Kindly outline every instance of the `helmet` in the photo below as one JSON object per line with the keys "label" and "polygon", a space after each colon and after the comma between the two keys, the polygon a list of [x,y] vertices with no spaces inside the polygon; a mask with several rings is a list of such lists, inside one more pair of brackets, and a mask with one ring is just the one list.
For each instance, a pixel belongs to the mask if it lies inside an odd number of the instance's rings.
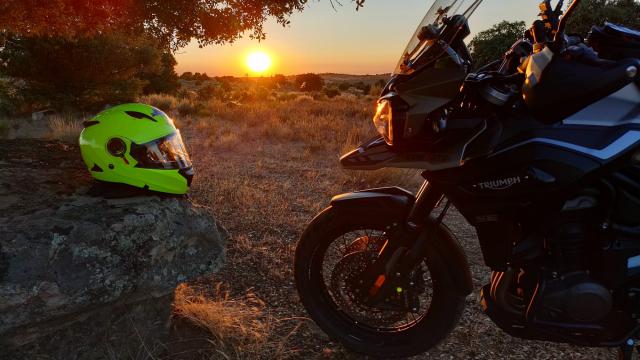
{"label": "helmet", "polygon": [[89,171],[95,179],[108,182],[121,183],[160,192],[175,194],[183,194],[188,191],[193,175],[192,163],[183,142],[179,131],[175,126],[172,119],[159,109],[145,104],[124,104],[107,109],[88,121],[84,121],[84,128],[80,135],[79,141],[82,157]]}

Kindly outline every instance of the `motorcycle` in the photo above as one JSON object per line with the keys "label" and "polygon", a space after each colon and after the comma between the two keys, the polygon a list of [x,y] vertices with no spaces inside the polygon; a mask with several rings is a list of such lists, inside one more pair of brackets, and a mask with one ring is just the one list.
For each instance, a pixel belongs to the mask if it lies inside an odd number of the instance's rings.
{"label": "motorcycle", "polygon": [[581,2],[574,0],[563,13],[562,1],[554,8],[549,0],[540,3],[541,17],[500,59],[474,72],[472,58],[464,40],[471,34],[467,21],[483,1],[436,0],[422,20],[377,103],[374,125],[379,134],[339,160],[345,169],[420,168],[425,181],[416,194],[397,187],[373,189],[335,196],[328,207],[313,219],[300,238],[295,255],[295,280],[300,299],[312,319],[331,337],[355,352],[382,357],[405,357],[425,352],[441,342],[456,325],[473,286],[466,255],[452,232],[442,222],[452,204],[476,230],[485,264],[491,269],[491,281],[480,289],[482,309],[503,331],[515,337],[601,347],[621,347],[623,359],[633,357],[640,327],[640,60],[640,32],[614,25],[595,26],[587,39],[566,33],[566,24]]}

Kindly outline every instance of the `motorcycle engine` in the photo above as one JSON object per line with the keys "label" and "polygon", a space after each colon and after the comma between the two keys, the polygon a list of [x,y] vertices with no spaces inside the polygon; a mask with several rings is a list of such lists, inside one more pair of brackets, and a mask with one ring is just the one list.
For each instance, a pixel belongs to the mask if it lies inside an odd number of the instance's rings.
{"label": "motorcycle engine", "polygon": [[591,254],[598,251],[600,215],[598,211],[598,195],[586,192],[566,202],[550,233],[546,236],[545,245],[549,258],[542,271],[527,311],[527,317],[549,322],[566,322],[593,323],[604,319],[612,310],[613,300],[611,292],[593,277],[590,271],[593,260]]}
{"label": "motorcycle engine", "polygon": [[584,323],[590,323],[600,321],[610,313],[613,301],[612,296],[607,288],[592,279],[585,270],[562,275],[556,279],[548,279],[543,281],[534,300],[535,307],[530,308],[529,313],[534,309],[535,313],[528,314],[539,320],[554,321],[564,321],[569,320]]}

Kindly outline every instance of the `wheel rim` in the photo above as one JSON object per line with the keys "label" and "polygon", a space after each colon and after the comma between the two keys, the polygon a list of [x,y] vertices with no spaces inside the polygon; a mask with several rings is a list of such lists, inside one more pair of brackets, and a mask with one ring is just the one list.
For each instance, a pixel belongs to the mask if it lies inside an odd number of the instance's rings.
{"label": "wheel rim", "polygon": [[423,260],[410,276],[397,284],[395,292],[389,301],[375,307],[364,304],[357,292],[358,286],[354,283],[358,276],[366,267],[377,258],[379,251],[388,239],[383,230],[367,228],[347,231],[333,239],[320,256],[321,260],[321,279],[325,297],[328,301],[343,318],[353,324],[365,329],[378,332],[394,332],[401,331],[414,326],[426,316],[432,302],[434,283],[428,268]]}

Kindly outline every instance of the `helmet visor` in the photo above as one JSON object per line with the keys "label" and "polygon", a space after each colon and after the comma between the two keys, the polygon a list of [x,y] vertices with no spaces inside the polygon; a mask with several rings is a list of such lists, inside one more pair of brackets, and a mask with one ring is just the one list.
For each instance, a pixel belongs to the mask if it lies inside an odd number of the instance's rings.
{"label": "helmet visor", "polygon": [[191,161],[179,131],[178,129],[175,132],[165,137],[140,145],[136,144],[132,144],[131,155],[138,162],[137,167],[159,169],[185,169],[193,167]]}

